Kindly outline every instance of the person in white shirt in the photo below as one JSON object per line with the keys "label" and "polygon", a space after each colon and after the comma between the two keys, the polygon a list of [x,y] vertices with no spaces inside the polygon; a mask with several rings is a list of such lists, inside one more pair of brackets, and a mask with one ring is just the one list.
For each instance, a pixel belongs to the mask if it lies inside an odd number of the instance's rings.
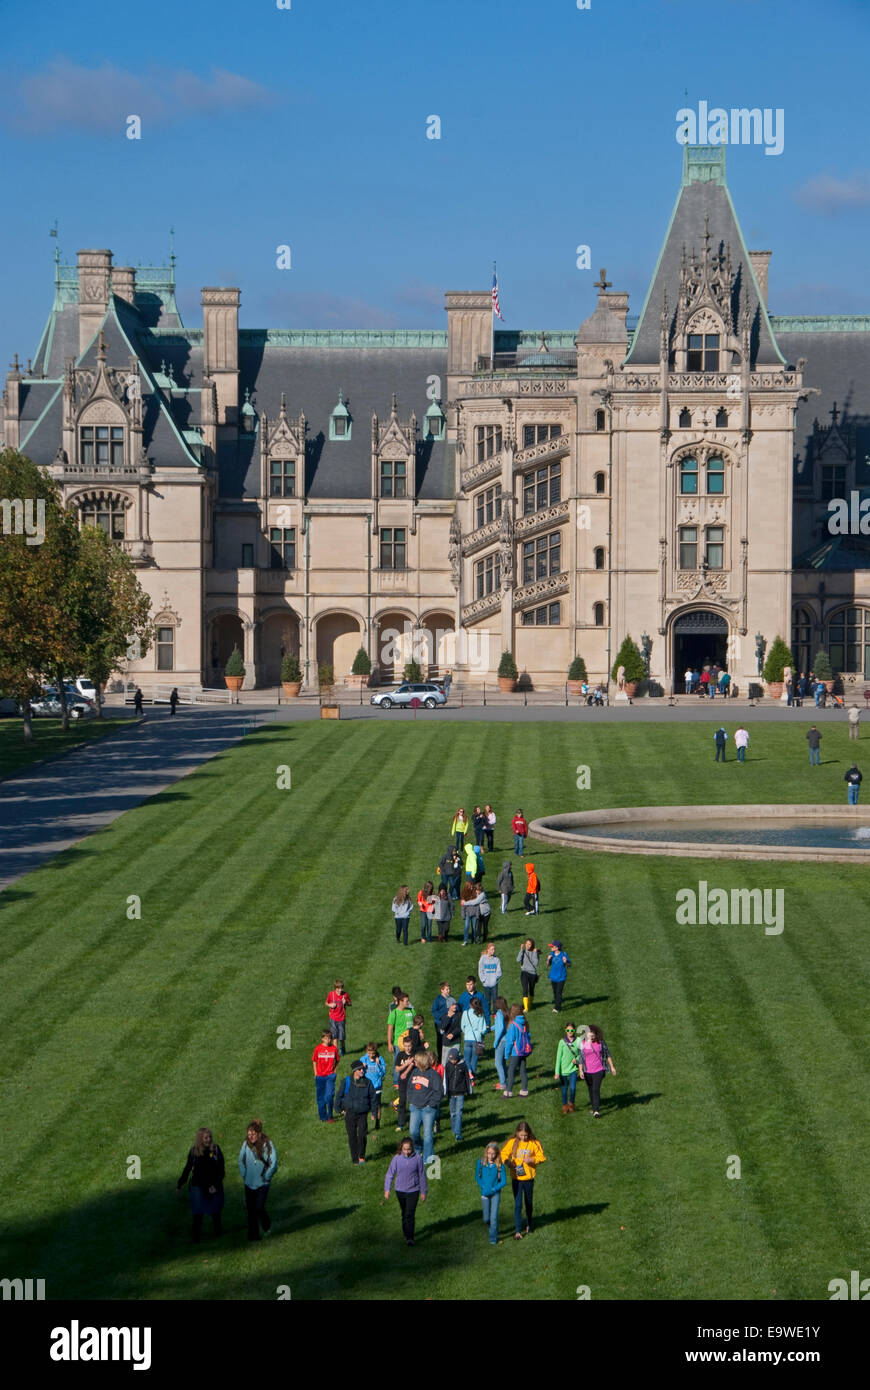
{"label": "person in white shirt", "polygon": [[749,740],[749,735],[747,730],[741,725],[735,733],[734,738],[735,745],[737,752],[737,760],[741,763],[745,761],[745,755]]}
{"label": "person in white shirt", "polygon": [[693,675],[692,668],[687,668],[684,674],[685,686],[685,693],[688,695],[692,693]]}

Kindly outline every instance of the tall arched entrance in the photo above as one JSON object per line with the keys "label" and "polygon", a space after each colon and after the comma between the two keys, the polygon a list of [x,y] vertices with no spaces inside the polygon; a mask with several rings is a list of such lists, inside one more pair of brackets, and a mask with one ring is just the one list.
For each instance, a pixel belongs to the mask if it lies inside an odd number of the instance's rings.
{"label": "tall arched entrance", "polygon": [[279,684],[282,659],[286,656],[294,656],[298,658],[300,653],[300,624],[298,615],[291,607],[267,614],[263,619],[260,637],[260,681],[267,686],[273,686]]}
{"label": "tall arched entrance", "polygon": [[455,624],[453,614],[446,612],[437,612],[428,614],[420,620],[418,631],[418,644],[422,659],[421,663],[426,677],[443,676],[447,669],[452,669],[456,662]]}
{"label": "tall arched entrance", "polygon": [[238,614],[225,613],[212,618],[210,625],[210,630],[207,642],[207,656],[210,675],[210,679],[218,680],[223,678],[225,665],[234,647],[238,647],[240,653],[244,656],[245,649],[242,619]]}
{"label": "tall arched entrance", "polygon": [[[336,683],[342,683],[350,673],[354,658],[362,642],[360,621],[345,613],[329,613],[317,619],[316,634],[316,653],[318,665],[328,664],[333,666]],[[311,680],[317,673],[311,672]]]}
{"label": "tall arched entrance", "polygon": [[677,615],[672,623],[672,673],[678,688],[686,668],[701,670],[705,665],[711,666],[715,663],[727,669],[728,665],[728,644],[729,626],[726,617],[711,610],[693,610]]}

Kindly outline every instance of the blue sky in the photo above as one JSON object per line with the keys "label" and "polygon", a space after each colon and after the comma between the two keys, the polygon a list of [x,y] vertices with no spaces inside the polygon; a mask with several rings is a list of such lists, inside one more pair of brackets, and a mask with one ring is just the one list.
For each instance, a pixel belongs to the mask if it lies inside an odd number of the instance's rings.
{"label": "blue sky", "polygon": [[[639,312],[678,188],[681,166],[675,112],[686,104],[784,109],[784,153],[767,157],[761,146],[728,148],[728,182],[748,246],[773,249],[769,294],[774,313],[870,313],[867,257],[870,174],[863,109],[870,9],[864,0],[691,0],[595,0],[582,12],[572,0],[292,0],[288,11],[272,0],[157,0],[131,7],[103,0],[35,8],[31,0],[7,0],[2,11],[0,161],[15,198],[2,223],[3,307],[0,352],[32,355],[51,302],[54,218],[64,259],[72,262],[79,247],[111,247],[117,264],[162,261],[175,226],[179,302],[185,323],[199,324],[202,285],[239,284],[243,325],[278,327],[442,327],[444,290],[487,288],[497,258],[505,328],[575,328],[592,310],[599,266]],[[591,246],[592,271],[576,269],[577,245]],[[292,269],[276,269],[276,247],[292,246]],[[126,117],[142,118],[142,139],[126,139]],[[430,115],[441,117],[441,140],[425,138]]]}

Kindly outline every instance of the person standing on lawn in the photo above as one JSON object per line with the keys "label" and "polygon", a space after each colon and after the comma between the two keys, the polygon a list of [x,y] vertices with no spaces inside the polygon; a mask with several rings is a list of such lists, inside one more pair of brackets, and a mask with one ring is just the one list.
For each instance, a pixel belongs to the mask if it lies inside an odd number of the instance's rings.
{"label": "person standing on lawn", "polygon": [[859,796],[862,774],[854,761],[845,775],[845,780],[848,787],[848,805],[857,805]]}
{"label": "person standing on lawn", "polygon": [[497,879],[496,887],[501,896],[501,914],[505,914],[514,891],[514,880],[511,861],[509,860],[504,862]]}
{"label": "person standing on lawn", "polygon": [[472,841],[469,841],[464,850],[464,868],[467,881],[472,881],[476,878],[478,871],[478,860],[475,852],[476,848]]}
{"label": "person standing on lawn", "polygon": [[360,1060],[353,1063],[350,1074],[346,1079],[339,1095],[338,1107],[345,1120],[351,1160],[354,1165],[364,1164],[366,1160],[368,1114],[376,1114],[377,1105],[374,1087],[365,1075],[365,1063]]}
{"label": "person standing on lawn", "polygon": [[502,968],[500,960],[495,951],[495,943],[489,943],[480,958],[478,968],[478,976],[481,982],[488,1009],[488,1013],[491,1018],[494,1007],[499,983],[502,976]]}
{"label": "person standing on lawn", "polygon": [[482,807],[478,805],[474,807],[472,815],[472,822],[475,846],[481,847],[483,845],[486,831],[486,819]]}
{"label": "person standing on lawn", "polygon": [[494,1039],[494,1060],[498,1079],[495,1085],[495,1090],[503,1090],[506,1085],[506,1078],[504,1058],[505,1041],[509,1014],[509,1006],[503,996],[498,996],[495,1000],[493,1019]]}
{"label": "person standing on lawn", "polygon": [[397,1117],[396,1131],[400,1132],[408,1122],[407,1103],[407,1091],[409,1079],[415,1065],[414,1054],[412,1050],[410,1032],[405,1032],[394,1070],[394,1083],[398,1091],[397,1104]]}
{"label": "person standing on lawn", "polygon": [[715,752],[715,761],[719,763],[720,759],[724,763],[726,760],[726,743],[729,736],[723,726],[714,732]]}
{"label": "person standing on lawn", "polygon": [[571,964],[571,960],[563,949],[560,940],[550,943],[550,952],[547,960],[548,974],[553,990],[553,1012],[561,1012],[564,985],[567,975],[567,969]]}
{"label": "person standing on lawn", "polygon": [[415,1151],[411,1138],[404,1138],[387,1170],[384,1189],[384,1202],[389,1201],[392,1185],[395,1180],[396,1195],[401,1209],[403,1236],[408,1246],[414,1246],[416,1208],[419,1201],[425,1202],[428,1192],[427,1179],[423,1160]]}
{"label": "person standing on lawn", "polygon": [[737,751],[737,759],[739,763],[745,762],[745,756],[749,741],[749,732],[741,725],[735,733],[734,737],[735,747]]}
{"label": "person standing on lawn", "polygon": [[477,1160],[475,1175],[476,1181],[481,1193],[484,1224],[488,1227],[490,1244],[498,1245],[498,1217],[501,1192],[506,1185],[507,1175],[497,1143],[488,1143],[483,1158]]}
{"label": "person standing on lawn", "polygon": [[461,1057],[457,1048],[452,1048],[448,1053],[444,1069],[444,1091],[448,1098],[451,1128],[453,1135],[457,1142],[462,1141],[462,1117],[466,1097],[472,1094],[472,1086],[467,1065]]}
{"label": "person standing on lawn", "polygon": [[859,739],[859,732],[860,710],[857,704],[853,703],[848,713],[849,733],[849,738],[855,740]]}
{"label": "person standing on lawn", "polygon": [[462,1042],[461,1011],[457,1003],[451,1002],[448,1006],[443,1028],[440,1036],[442,1065],[446,1061],[446,1057],[452,1048],[459,1048]]}
{"label": "person standing on lawn", "polygon": [[329,1030],[322,1031],[320,1045],[313,1050],[312,1058],[318,1115],[321,1122],[334,1123],[333,1108],[336,1074],[340,1056],[339,1048],[335,1043]]}
{"label": "person standing on lawn", "polygon": [[512,820],[512,831],[514,835],[514,854],[521,858],[524,852],[524,841],[528,834],[528,823],[520,807],[516,812]]}
{"label": "person standing on lawn", "polygon": [[401,942],[407,947],[408,941],[408,929],[412,908],[410,892],[408,885],[401,885],[397,891],[392,903],[392,910],[395,920],[396,940],[397,944]]}
{"label": "person standing on lawn", "polygon": [[462,1013],[461,1023],[463,1039],[465,1063],[473,1082],[479,1068],[479,1061],[484,1049],[484,1039],[488,1025],[480,999],[475,996],[470,999],[468,1006]]}
{"label": "person standing on lawn", "polygon": [[431,1012],[435,1026],[439,1049],[441,1045],[441,1037],[450,1003],[455,1001],[450,991],[449,983],[445,980],[440,983],[438,988],[439,992],[436,996],[431,1007]]}
{"label": "person standing on lawn", "polygon": [[[514,1198],[515,1239],[520,1239],[532,1231],[534,1183],[536,1170],[547,1158],[527,1122],[520,1121],[513,1137],[503,1147],[501,1153],[502,1160],[510,1171]],[[521,1229],[523,1204],[525,1207],[526,1223],[524,1233]]]}
{"label": "person standing on lawn", "polygon": [[329,1028],[332,1039],[338,1044],[341,1056],[345,1056],[346,1018],[346,1011],[351,1005],[350,997],[347,993],[342,980],[337,978],[332,989],[328,994],[325,1002],[329,1012]]}
{"label": "person standing on lawn", "polygon": [[246,1138],[240,1151],[238,1165],[244,1185],[249,1241],[260,1241],[260,1226],[265,1233],[271,1228],[271,1220],[265,1209],[271,1183],[278,1166],[277,1154],[271,1140],[263,1131],[262,1120],[252,1120],[247,1129]]}
{"label": "person standing on lawn", "polygon": [[485,1015],[488,1028],[490,1024],[489,1005],[483,992],[478,988],[475,976],[469,975],[465,980],[466,988],[460,996],[458,1002],[460,1013],[464,1012],[469,1006],[472,999],[478,998]]}
{"label": "person standing on lawn", "polygon": [[527,877],[526,890],[524,897],[524,904],[526,915],[536,915],[539,910],[539,897],[541,886],[540,879],[536,872],[534,863],[530,862],[525,864],[525,869]]}
{"label": "person standing on lawn", "polygon": [[428,1051],[419,1051],[414,1057],[414,1067],[408,1079],[408,1096],[410,1108],[410,1136],[418,1153],[421,1127],[423,1132],[422,1145],[423,1162],[427,1164],[433,1155],[434,1148],[433,1144],[434,1126],[443,1093],[441,1078],[431,1066]]}
{"label": "person standing on lawn", "polygon": [[494,848],[494,832],[497,819],[491,805],[488,802],[484,807],[484,814],[486,822],[485,830],[487,847],[488,852],[493,852]]}
{"label": "person standing on lawn", "polygon": [[464,848],[465,835],[468,829],[468,819],[464,809],[460,807],[457,811],[453,819],[451,826],[451,833],[454,837],[455,846],[458,851],[462,852]]}
{"label": "person standing on lawn", "polygon": [[533,938],[527,938],[518,953],[517,960],[521,968],[521,983],[523,999],[523,1008],[525,1012],[529,1012],[538,978],[539,954]]}
{"label": "person standing on lawn", "polygon": [[386,1072],[386,1063],[380,1055],[375,1042],[369,1042],[366,1048],[366,1055],[363,1059],[366,1077],[371,1083],[375,1093],[376,1108],[373,1112],[375,1119],[375,1131],[380,1129],[383,1084]]}
{"label": "person standing on lawn", "polygon": [[435,904],[434,887],[432,881],[426,881],[417,896],[417,903],[420,914],[421,923],[420,927],[421,933],[420,942],[424,944],[431,940],[432,924]]}
{"label": "person standing on lawn", "polygon": [[509,1023],[505,1036],[504,1056],[507,1063],[507,1088],[501,1092],[504,1098],[512,1098],[515,1075],[518,1067],[520,1072],[521,1086],[520,1095],[524,1097],[528,1096],[527,1059],[532,1050],[532,1044],[524,1015],[519,1005],[513,1005],[510,1011]]}
{"label": "person standing on lawn", "polygon": [[396,1006],[388,1015],[387,1024],[387,1047],[393,1050],[394,1056],[398,1053],[402,1035],[412,1026],[415,1011],[409,1000],[407,993],[402,993]]}
{"label": "person standing on lawn", "polygon": [[616,1076],[616,1070],[600,1028],[596,1025],[591,1025],[585,1030],[580,1043],[580,1069],[587,1086],[593,1118],[599,1118],[600,1096],[601,1084],[608,1065],[612,1075]]}
{"label": "person standing on lawn", "polygon": [[809,757],[810,765],[820,765],[820,745],[821,735],[816,726],[812,726],[806,735],[809,749]]}
{"label": "person standing on lawn", "polygon": [[434,901],[433,910],[433,920],[436,926],[438,941],[442,943],[448,941],[450,923],[453,915],[453,904],[450,898],[446,884],[442,883],[438,890],[438,894]]}
{"label": "person standing on lawn", "polygon": [[469,878],[462,887],[460,898],[460,908],[463,921],[463,946],[477,942],[480,928],[480,907],[483,900],[483,894],[473,883]]}
{"label": "person standing on lawn", "polygon": [[555,1079],[561,1083],[562,1115],[575,1112],[575,1099],[579,1065],[579,1044],[576,1038],[576,1029],[574,1024],[566,1024],[563,1037],[558,1044],[555,1066]]}
{"label": "person standing on lawn", "polygon": [[190,1178],[189,1192],[192,1221],[191,1237],[194,1243],[200,1243],[204,1215],[210,1215],[215,1237],[222,1236],[222,1211],[224,1204],[223,1182],[225,1174],[225,1162],[221,1149],[214,1141],[211,1130],[206,1126],[196,1132],[194,1145],[190,1148],[185,1166],[177,1184],[177,1191],[181,1191]]}
{"label": "person standing on lawn", "polygon": [[481,885],[479,888],[480,899],[479,910],[479,921],[480,941],[486,943],[488,936],[490,918],[492,909],[484,889]]}

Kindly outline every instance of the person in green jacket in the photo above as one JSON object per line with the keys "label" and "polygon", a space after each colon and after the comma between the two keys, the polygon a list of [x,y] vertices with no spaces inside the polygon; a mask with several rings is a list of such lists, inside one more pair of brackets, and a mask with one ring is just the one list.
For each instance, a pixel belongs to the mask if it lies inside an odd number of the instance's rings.
{"label": "person in green jacket", "polygon": [[469,841],[464,850],[464,864],[466,879],[475,880],[479,871],[478,860],[474,843]]}
{"label": "person in green jacket", "polygon": [[570,1023],[565,1026],[564,1036],[558,1043],[554,1076],[557,1081],[561,1081],[562,1115],[575,1112],[575,1100],[578,1072],[579,1045],[576,1040],[576,1026]]}
{"label": "person in green jacket", "polygon": [[467,832],[469,824],[467,814],[464,809],[460,807],[453,819],[451,826],[451,833],[454,837],[455,846],[458,851],[463,852],[464,848],[465,833]]}

